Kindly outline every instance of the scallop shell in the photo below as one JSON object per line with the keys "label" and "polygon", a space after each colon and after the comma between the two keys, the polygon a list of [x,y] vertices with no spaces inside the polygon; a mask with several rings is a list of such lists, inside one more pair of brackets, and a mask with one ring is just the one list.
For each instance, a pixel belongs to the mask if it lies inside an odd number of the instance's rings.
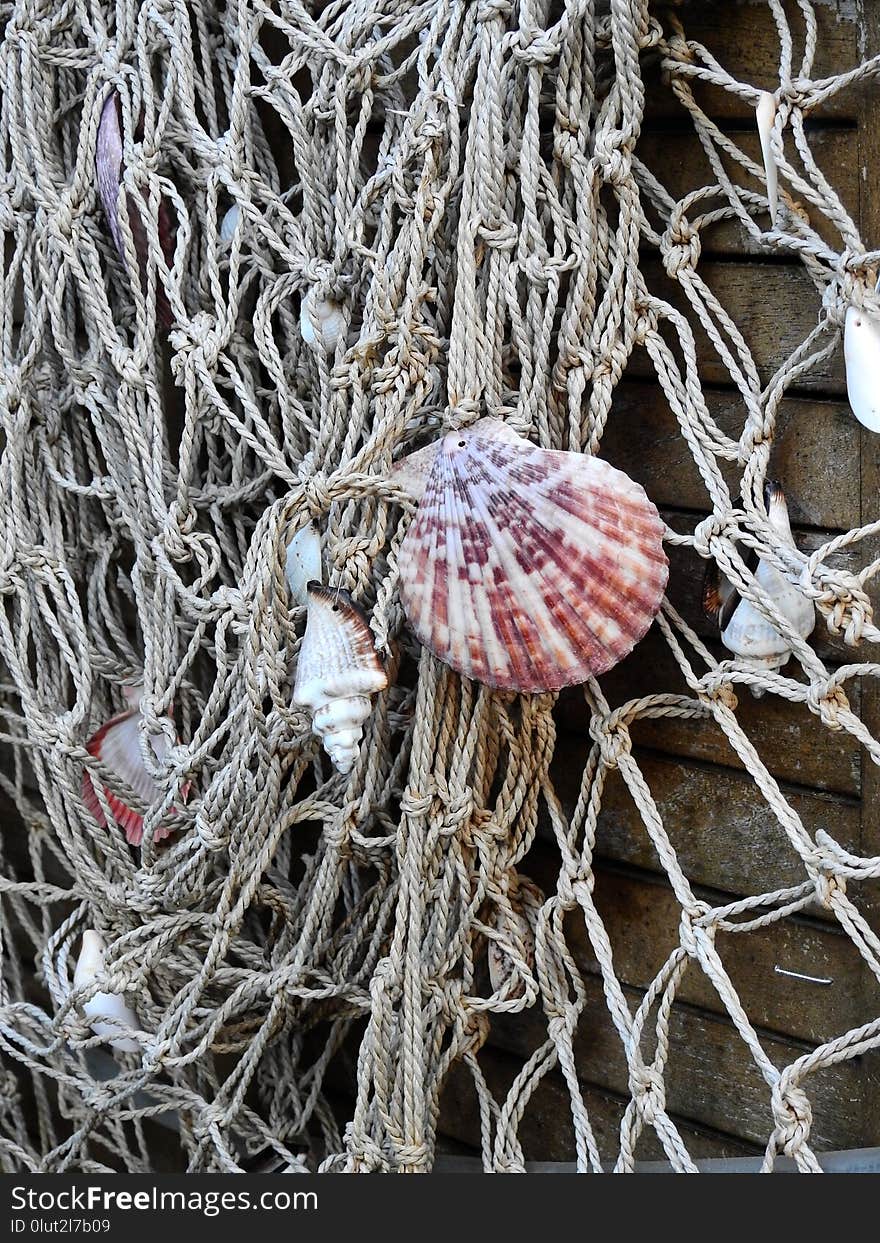
{"label": "scallop shell", "polygon": [[465,431],[448,433],[441,442],[414,518],[398,553],[401,603],[419,640],[457,672],[496,688],[529,692],[556,690],[604,672],[622,659],[646,633],[661,604],[669,568],[662,548],[663,524],[641,486],[597,457],[538,448],[496,420],[487,418]]}
{"label": "scallop shell", "polygon": [[[140,1030],[141,1026],[138,1015],[119,994],[99,992],[81,1005],[86,1019],[95,1034],[109,1039],[111,1047],[120,1052],[140,1052],[141,1046],[138,1041],[120,1034],[123,1029]],[[76,989],[88,988],[103,974],[106,945],[96,930],[85,930],[82,936],[82,945],[74,972],[73,984]]]}
{"label": "scallop shell", "polygon": [[286,551],[286,576],[292,600],[298,605],[303,607],[308,604],[308,584],[313,581],[322,582],[323,578],[320,536],[313,523],[308,523],[295,534],[288,544]]}
{"label": "scallop shell", "polygon": [[[85,744],[89,754],[102,761],[119,779],[122,786],[132,790],[144,804],[149,805],[157,801],[164,792],[156,783],[145,767],[140,740],[142,716],[137,700],[131,708],[107,721]],[[133,845],[141,845],[143,837],[143,817],[127,805],[119,794],[105,786],[103,792],[115,821],[124,831],[127,841]],[[86,772],[83,777],[82,794],[87,807],[100,826],[105,827],[107,822],[90,773]],[[158,762],[165,762],[170,752],[169,744],[162,734],[150,738],[150,744]],[[159,827],[154,834],[157,841],[166,838],[174,831],[172,827]],[[185,801],[189,791],[188,782],[181,791],[181,798]],[[130,692],[126,697],[131,703],[136,692]]]}
{"label": "scallop shell", "polygon": [[772,150],[771,136],[777,108],[774,96],[768,92],[761,92],[756,112],[757,122],[766,178],[768,200],[771,222],[775,227],[778,202],[778,173]]}
{"label": "scallop shell", "polygon": [[300,324],[302,337],[311,348],[332,354],[340,340],[345,340],[346,330],[345,318],[340,304],[330,299],[319,299],[311,289],[302,299],[300,314]]}
{"label": "scallop shell", "polygon": [[859,422],[872,432],[880,432],[880,316],[867,309],[850,306],[846,311],[844,334],[844,350],[848,401],[852,410]]}
{"label": "scallop shell", "polygon": [[[722,642],[744,665],[759,670],[777,671],[787,664],[792,649],[777,628],[748,600],[741,598],[733,586],[725,579],[718,581],[717,576],[709,583],[704,599],[707,610],[718,621]],[[758,585],[796,632],[805,639],[811,634],[815,624],[815,609],[813,603],[775,567],[754,555],[747,564]],[[787,506],[781,486],[772,480],[764,486],[769,522],[779,534],[781,543],[794,546]],[[763,692],[761,688],[752,688],[758,698]]]}
{"label": "scallop shell", "polygon": [[308,608],[306,629],[299,655],[293,695],[294,702],[313,711],[312,726],[336,768],[344,774],[350,771],[357,756],[364,723],[372,709],[370,697],[387,686],[387,675],[379,659],[367,618],[347,592],[311,581],[308,585]]}
{"label": "scallop shell", "polygon": [[[123,171],[123,142],[121,105],[117,91],[112,89],[105,100],[100,117],[96,142],[95,171],[97,188],[112,237],[123,265],[127,266],[125,247],[118,212],[118,203]],[[127,195],[126,200],[128,220],[137,256],[141,286],[145,291],[147,280],[149,242],[139,207],[132,195]],[[166,263],[170,266],[173,260],[174,242],[171,220],[165,200],[161,198],[158,211],[158,227],[159,241]],[[157,276],[156,287],[156,311],[158,320],[163,327],[169,327],[173,318],[166,294]]]}

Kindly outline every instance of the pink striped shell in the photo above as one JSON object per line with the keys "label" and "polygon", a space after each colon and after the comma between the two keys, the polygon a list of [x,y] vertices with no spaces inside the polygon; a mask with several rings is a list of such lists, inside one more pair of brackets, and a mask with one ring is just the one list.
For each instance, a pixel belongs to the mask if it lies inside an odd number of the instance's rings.
{"label": "pink striped shell", "polygon": [[[164,792],[156,783],[146,768],[141,750],[140,731],[142,717],[139,707],[135,707],[110,719],[95,732],[85,745],[88,753],[98,759],[119,778],[122,795],[126,788],[132,790],[143,804],[149,805],[157,801]],[[143,837],[143,816],[125,803],[123,796],[106,786],[101,787],[114,819],[131,845],[141,845]],[[83,776],[82,794],[87,808],[101,827],[105,827],[107,822],[90,773],[86,771]],[[150,739],[150,744],[159,762],[167,757],[169,749],[166,739],[161,735]],[[155,840],[161,840],[173,833],[173,827],[160,826],[155,833]],[[190,788],[188,783],[179,791],[183,802],[187,798]]]}
{"label": "pink striped shell", "polygon": [[646,633],[661,604],[668,576],[661,519],[640,485],[599,458],[536,447],[497,420],[483,419],[465,431],[448,433],[436,449],[429,469],[430,451],[422,450],[415,467],[405,459],[395,471],[395,479],[422,496],[398,556],[401,600],[409,622],[420,641],[457,672],[494,688],[530,692],[554,691],[605,672],[625,657]]}

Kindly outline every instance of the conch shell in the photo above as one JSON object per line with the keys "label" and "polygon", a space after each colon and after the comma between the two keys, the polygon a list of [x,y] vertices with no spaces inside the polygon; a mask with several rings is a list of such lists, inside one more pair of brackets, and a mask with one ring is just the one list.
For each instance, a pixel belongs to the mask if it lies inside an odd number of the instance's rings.
{"label": "conch shell", "polygon": [[[136,793],[142,802],[148,805],[157,801],[164,793],[147,770],[143,759],[140,737],[143,718],[140,709],[141,687],[126,689],[126,696],[132,705],[129,710],[110,719],[95,732],[86,744],[87,751],[114,772],[122,784]],[[133,845],[141,845],[143,837],[143,817],[128,805],[116,792],[105,786],[103,792],[115,820],[124,831],[127,841]],[[101,826],[105,827],[107,822],[90,774],[86,772],[83,777],[82,793],[87,808]],[[150,737],[150,745],[159,763],[167,759],[171,747],[164,735]],[[173,827],[159,827],[155,834],[156,841],[165,838],[173,831]],[[181,790],[181,798],[185,801],[189,792],[189,782]]]}
{"label": "conch shell", "polygon": [[372,633],[364,613],[347,592],[311,581],[307,588],[308,606],[306,629],[299,655],[293,694],[294,703],[312,709],[312,727],[336,768],[344,774],[350,771],[357,757],[364,722],[372,710],[370,697],[388,685],[387,676],[376,651]]}
{"label": "conch shell", "polygon": [[669,570],[662,546],[664,524],[640,485],[599,458],[536,447],[496,419],[482,419],[467,430],[448,433],[439,444],[401,461],[391,478],[421,499],[398,555],[401,602],[418,640],[459,673],[495,688],[531,692],[551,691],[583,682],[620,662],[646,633],[661,604]]}
{"label": "conch shell", "polygon": [[880,432],[880,317],[872,310],[850,306],[846,312],[844,332],[844,350],[848,401],[852,410],[859,422],[872,432]]}
{"label": "conch shell", "polygon": [[[790,658],[791,648],[779,631],[751,602],[741,597],[731,583],[719,574],[716,565],[708,572],[704,593],[704,608],[717,621],[725,647],[740,659],[741,663],[756,670],[779,671]],[[747,563],[758,585],[796,632],[805,639],[811,634],[815,624],[814,604],[776,568],[753,553]],[[781,485],[774,481],[766,481],[764,492],[769,521],[780,536],[780,542],[794,547],[787,506]],[[753,687],[752,692],[757,698],[764,694],[763,689]]]}
{"label": "conch shell", "polygon": [[[98,1036],[109,1038],[110,1046],[119,1052],[139,1052],[141,1048],[139,1042],[122,1034],[126,1030],[141,1030],[141,1025],[138,1016],[119,994],[99,992],[83,1003],[82,1010],[93,1032]],[[87,988],[103,974],[106,945],[97,930],[90,929],[83,932],[81,949],[74,971],[73,985],[77,989]]]}

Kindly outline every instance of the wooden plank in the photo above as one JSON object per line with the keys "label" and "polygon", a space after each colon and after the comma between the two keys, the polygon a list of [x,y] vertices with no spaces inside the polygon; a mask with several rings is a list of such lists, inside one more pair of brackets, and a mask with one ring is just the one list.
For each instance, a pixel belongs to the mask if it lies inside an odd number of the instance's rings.
{"label": "wooden plank", "polygon": [[[806,270],[798,264],[716,260],[707,259],[699,262],[699,276],[737,326],[753,356],[762,384],[766,384],[815,328],[820,318],[821,299]],[[660,260],[646,253],[641,267],[649,290],[685,315],[694,334],[701,381],[708,384],[731,385],[731,376],[717,354],[679,282],[667,276]],[[842,346],[790,389],[792,393],[807,391],[842,396],[845,391]],[[654,377],[653,364],[644,349],[633,354],[627,373],[629,377]],[[676,328],[667,327],[664,334],[677,350]]]}
{"label": "wooden plank", "polygon": [[[733,77],[762,89],[775,90],[779,83],[779,37],[769,6],[762,0],[725,0],[722,17],[718,5],[694,3],[677,10],[688,41],[703,44]],[[812,76],[817,79],[839,73],[858,64],[876,45],[863,42],[860,6],[853,0],[823,0],[813,6],[817,21],[818,37]],[[692,90],[702,109],[717,118],[751,118],[749,105],[737,95],[697,81]],[[676,102],[668,85],[663,85],[659,68],[646,72],[647,114],[656,117],[679,116],[685,111]],[[856,114],[858,94],[852,89],[825,101],[815,114],[823,118],[853,118]],[[796,59],[802,54],[804,25],[793,0],[784,0],[795,43]]]}
{"label": "wooden plank", "polygon": [[[803,882],[807,878],[804,867],[766,801],[757,793],[754,783],[741,772],[705,765],[698,765],[637,749],[636,757],[683,870],[692,883],[728,891],[736,880],[738,894],[760,893]],[[604,790],[596,842],[596,854],[652,871],[662,871],[657,855],[622,777],[616,772],[610,775]],[[824,794],[785,789],[786,797],[809,833],[822,828],[849,850],[857,849],[862,818],[859,803]],[[586,742],[562,735],[557,744],[551,774],[565,810],[570,814],[577,800],[587,748]],[[550,824],[542,820],[541,835],[551,837]],[[823,918],[833,918],[817,906]]]}
{"label": "wooden plank", "polygon": [[[573,1161],[575,1153],[569,1094],[561,1075],[552,1070],[545,1076],[532,1097],[518,1128],[518,1134],[527,1160]],[[478,1102],[471,1074],[462,1063],[452,1067],[443,1089],[438,1131],[474,1148],[480,1146],[480,1126]],[[584,1099],[601,1157],[605,1161],[614,1160],[619,1147],[619,1125],[627,1100],[587,1085],[583,1090]],[[729,1136],[719,1135],[676,1119],[685,1143],[693,1157],[736,1156],[755,1151],[748,1142]],[[502,1099],[522,1066],[522,1060],[497,1049],[484,1046],[479,1055],[480,1067],[495,1098]],[[638,1145],[637,1154],[640,1159],[664,1159],[663,1150],[654,1132],[647,1127]]]}
{"label": "wooden plank", "polygon": [[[717,184],[705,149],[688,121],[684,123],[689,127],[681,132],[667,128],[642,130],[636,154],[671,194],[678,200],[697,189]],[[858,224],[859,187],[858,182],[858,135],[853,127],[824,126],[808,128],[807,138],[813,157],[834,186],[844,207]],[[703,254],[767,254],[767,248],[737,221],[727,220],[709,226],[701,231]],[[730,140],[761,168],[763,164],[756,126],[752,131],[733,130],[726,133]],[[719,152],[722,164],[734,183],[763,194],[762,182],[748,173],[738,161]],[[802,203],[812,225],[834,249],[840,249],[840,235],[831,223],[811,205]],[[786,159],[804,176],[803,164],[789,132],[785,142]],[[715,210],[724,204],[723,198],[718,196],[692,209],[689,218]],[[768,220],[759,218],[761,228],[769,227]],[[801,201],[801,194],[792,190],[793,197]]]}
{"label": "wooden plank", "polygon": [[[771,773],[780,780],[796,785],[855,796],[861,791],[861,747],[846,731],[830,731],[805,705],[788,703],[770,694],[756,701],[746,689],[739,696],[737,718]],[[655,627],[625,662],[600,679],[612,707],[637,697],[660,693],[691,694],[665,641]],[[742,770],[743,766],[721,730],[712,720],[687,720],[669,717],[658,721],[642,719],[632,723],[631,732],[634,742],[668,755],[688,757]],[[588,714],[582,695],[576,690],[561,695],[556,715],[562,728],[583,734],[588,729]],[[851,708],[857,715],[861,704],[858,683],[848,685]],[[715,655],[723,655],[719,644]]]}
{"label": "wooden plank", "polygon": [[[669,1037],[670,1053],[664,1076],[669,1111],[693,1124],[705,1126],[764,1145],[773,1130],[771,1091],[743,1041],[727,1019],[676,1003],[672,1009]],[[812,1074],[804,1083],[814,1109],[811,1143],[818,1151],[880,1143],[880,1116],[868,1106],[880,1083],[880,1063],[862,1059]],[[586,981],[587,1003],[572,1045],[579,1076],[614,1093],[628,1094],[629,1079],[622,1045],[607,1008],[600,980],[590,976]],[[500,1015],[493,1020],[491,1043],[526,1060],[546,1038],[546,1019],[539,1009],[534,1008],[517,1015]],[[803,1045],[764,1035],[761,1042],[765,1054],[778,1070],[790,1065],[807,1051]],[[626,989],[629,1011],[634,1014],[644,995],[641,990]],[[653,1055],[653,1042],[643,1041],[643,1057],[649,1062]]]}
{"label": "wooden plank", "polygon": [[[846,402],[785,398],[780,407],[769,474],[784,483],[793,524],[845,531],[860,524],[860,428]],[[613,408],[601,446],[601,456],[640,482],[658,506],[703,511],[708,509],[706,489],[662,389],[656,382],[622,382],[615,391]],[[704,392],[709,412],[723,432],[735,440],[741,436],[747,412],[738,392],[708,388]],[[734,496],[738,492],[741,467],[724,463],[724,476]]]}
{"label": "wooden plank", "polygon": [[[845,934],[811,920],[790,917],[759,930],[742,933],[718,932],[715,946],[751,1023],[770,1031],[818,1044],[874,1018],[880,1008],[880,987]],[[612,944],[615,972],[621,983],[645,989],[680,942],[681,909],[669,885],[661,879],[598,865],[594,869],[596,906]],[[696,962],[685,973],[677,993],[678,999],[717,1014],[725,1013],[723,1002]],[[579,912],[574,910],[566,921],[567,944],[581,969],[595,975],[600,971]],[[553,892],[558,863],[555,853],[539,843],[531,852],[524,870],[547,892]],[[819,985],[777,974],[776,967],[834,981],[829,985]],[[738,877],[731,876],[731,890],[741,890]]]}

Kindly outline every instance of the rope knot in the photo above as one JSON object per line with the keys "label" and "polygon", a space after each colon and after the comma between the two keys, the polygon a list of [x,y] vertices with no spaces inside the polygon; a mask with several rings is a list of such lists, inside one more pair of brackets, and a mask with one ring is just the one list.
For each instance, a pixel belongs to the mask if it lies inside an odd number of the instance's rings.
{"label": "rope knot", "polygon": [[624,756],[631,754],[631,740],[628,727],[625,722],[613,719],[613,715],[608,717],[595,717],[591,720],[589,730],[591,738],[599,745],[603,765],[610,770],[616,769]]}
{"label": "rope knot", "polygon": [[810,708],[828,728],[839,731],[843,727],[838,718],[839,711],[849,711],[850,705],[846,694],[841,686],[833,684],[831,681],[819,680],[811,683],[807,691],[807,703]]}
{"label": "rope knot", "polygon": [[513,5],[511,0],[481,0],[477,10],[477,22],[483,24],[495,20],[496,18],[505,19],[509,18],[512,12]]}
{"label": "rope knot", "polygon": [[630,1081],[631,1091],[639,1113],[649,1125],[654,1125],[658,1117],[664,1113],[666,1108],[665,1086],[662,1075],[652,1067],[639,1067],[631,1072]]}
{"label": "rope knot", "polygon": [[833,899],[837,893],[844,897],[846,893],[846,879],[841,876],[820,872],[814,879],[814,886],[817,900],[825,909],[832,910],[834,905]]}
{"label": "rope knot", "polygon": [[326,472],[316,471],[308,477],[302,480],[302,493],[303,503],[311,518],[319,518],[328,511],[332,500],[331,490]]}
{"label": "rope knot", "polygon": [[727,534],[728,528],[725,518],[717,514],[713,513],[704,518],[696,527],[693,533],[693,548],[701,558],[706,559],[713,557],[713,543]]}
{"label": "rope knot", "polygon": [[680,217],[661,237],[661,252],[666,272],[671,278],[676,279],[682,271],[695,269],[701,257],[701,240],[698,232],[691,229],[687,221]]}
{"label": "rope knot", "polygon": [[789,1156],[794,1156],[809,1139],[812,1122],[812,1113],[810,1101],[805,1092],[799,1087],[777,1084],[772,1092],[772,1109],[776,1125],[773,1140],[777,1148]]}

